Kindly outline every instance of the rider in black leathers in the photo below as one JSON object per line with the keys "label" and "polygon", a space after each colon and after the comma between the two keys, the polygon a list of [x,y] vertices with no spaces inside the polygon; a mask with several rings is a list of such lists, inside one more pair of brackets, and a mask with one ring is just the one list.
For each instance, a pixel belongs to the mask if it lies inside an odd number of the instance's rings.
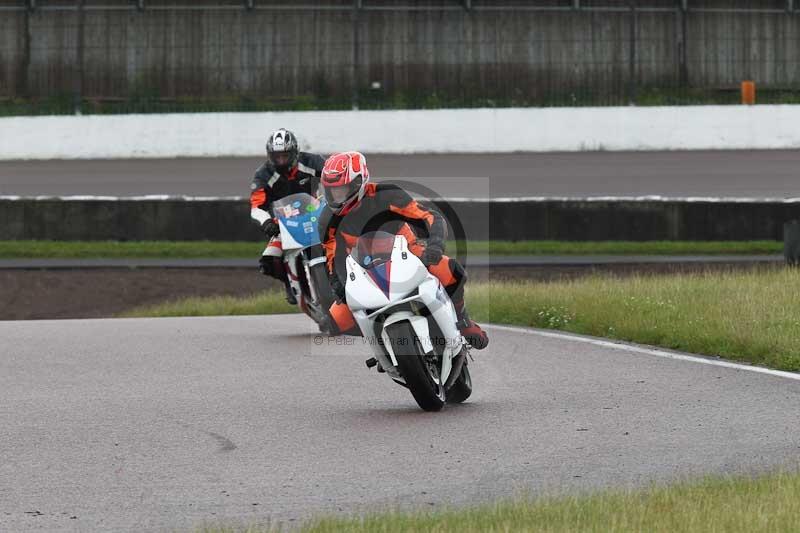
{"label": "rider in black leathers", "polygon": [[319,181],[325,160],[321,155],[299,151],[297,139],[293,133],[285,129],[280,129],[271,134],[266,145],[268,159],[257,170],[251,184],[251,217],[260,225],[269,241],[259,261],[259,268],[262,274],[271,276],[284,282],[287,290],[287,300],[294,305],[296,300],[289,283],[282,259],[283,252],[281,244],[279,227],[271,212],[271,206],[274,201],[292,194],[303,192],[318,197]]}

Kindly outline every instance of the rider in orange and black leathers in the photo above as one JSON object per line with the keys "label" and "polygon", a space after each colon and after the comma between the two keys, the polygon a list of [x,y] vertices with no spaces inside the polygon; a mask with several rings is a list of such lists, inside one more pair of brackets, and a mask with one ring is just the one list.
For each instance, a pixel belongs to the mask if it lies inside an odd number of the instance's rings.
{"label": "rider in orange and black leathers", "polygon": [[[444,255],[445,221],[436,211],[426,209],[401,188],[395,185],[369,183],[369,174],[364,156],[356,151],[332,155],[326,162],[321,181],[328,205],[322,214],[319,226],[333,289],[338,299],[331,308],[331,317],[334,323],[334,331],[358,334],[352,313],[344,302],[345,259],[360,235],[378,230],[404,235],[409,243],[409,250],[419,257],[431,273],[439,279],[452,299],[457,313],[459,330],[475,349],[483,349],[488,343],[488,336],[467,314],[464,299],[465,270],[457,261]],[[424,246],[419,239],[427,241]]]}

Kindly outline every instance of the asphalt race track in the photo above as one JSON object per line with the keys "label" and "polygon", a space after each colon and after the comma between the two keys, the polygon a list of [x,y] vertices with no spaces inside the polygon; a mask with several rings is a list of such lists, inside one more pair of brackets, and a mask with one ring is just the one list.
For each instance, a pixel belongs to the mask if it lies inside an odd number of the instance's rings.
{"label": "asphalt race track", "polygon": [[485,501],[532,492],[589,489],[604,486],[633,486],[708,473],[757,472],[781,466],[796,467],[800,456],[800,381],[783,376],[658,357],[629,347],[616,348],[515,330],[491,328],[492,345],[471,365],[476,391],[468,403],[433,414],[419,411],[408,392],[364,366],[367,348],[357,339],[315,343],[313,323],[301,316],[0,322],[0,453],[0,530],[54,529],[115,530],[189,529],[205,524],[295,523],[317,513],[376,511],[400,504],[427,509]]}
{"label": "asphalt race track", "polygon": [[[372,175],[378,178],[405,178],[424,184],[443,197],[468,197],[571,196],[636,196],[773,198],[800,197],[800,151],[777,151],[620,152],[597,152],[493,155],[367,155]],[[95,195],[128,196],[159,194],[198,196],[248,196],[251,176],[262,160],[258,158],[67,161],[0,161],[0,195]]]}

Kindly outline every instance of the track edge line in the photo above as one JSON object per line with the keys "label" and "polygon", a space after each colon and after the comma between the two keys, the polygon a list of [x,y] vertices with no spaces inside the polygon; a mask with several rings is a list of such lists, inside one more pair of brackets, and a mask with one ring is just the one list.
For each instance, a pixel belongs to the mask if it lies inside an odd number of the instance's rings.
{"label": "track edge line", "polygon": [[667,359],[696,363],[751,372],[800,381],[800,373],[796,373],[741,363],[695,354],[674,351],[621,341],[616,342],[602,338],[564,332],[517,326],[512,326],[496,324],[485,324],[485,327],[538,336],[584,343],[616,350],[644,354]]}

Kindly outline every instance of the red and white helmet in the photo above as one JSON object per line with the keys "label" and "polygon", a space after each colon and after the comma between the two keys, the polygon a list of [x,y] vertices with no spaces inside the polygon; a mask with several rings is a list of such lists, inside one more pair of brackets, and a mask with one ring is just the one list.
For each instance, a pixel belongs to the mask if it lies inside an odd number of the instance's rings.
{"label": "red and white helmet", "polygon": [[366,186],[369,181],[369,173],[364,155],[358,152],[352,151],[339,153],[332,155],[326,160],[322,174],[321,182],[323,186],[325,197],[328,205],[335,214],[343,214],[350,210],[356,203],[362,199],[365,193]]}

